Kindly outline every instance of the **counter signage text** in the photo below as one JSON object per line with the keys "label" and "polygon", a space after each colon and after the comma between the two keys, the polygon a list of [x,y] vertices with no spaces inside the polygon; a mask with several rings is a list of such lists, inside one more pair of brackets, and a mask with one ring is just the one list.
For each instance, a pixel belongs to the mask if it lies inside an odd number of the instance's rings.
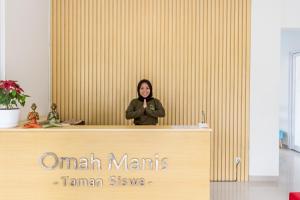
{"label": "counter signage text", "polygon": [[[53,184],[57,185],[61,185],[65,187],[84,187],[103,188],[105,185],[110,186],[145,186],[153,183],[152,181],[147,179],[143,177],[124,177],[124,173],[127,173],[141,171],[152,171],[156,173],[160,171],[166,171],[168,168],[168,157],[162,157],[157,153],[152,156],[154,157],[131,157],[126,153],[118,156],[114,153],[109,153],[106,159],[102,159],[99,157],[95,156],[95,153],[91,153],[88,157],[84,156],[80,157],[66,156],[59,156],[53,152],[46,152],[40,156],[39,161],[40,164],[43,169],[54,171],[55,170],[62,170],[67,171],[71,170],[82,171],[87,170],[92,171],[96,171],[100,173],[101,177],[72,177],[65,175],[61,176],[59,181],[54,181]],[[109,175],[114,171],[118,175]],[[109,171],[105,174],[104,171]],[[117,173],[122,173],[122,175],[120,175]],[[105,179],[105,175],[107,176]]]}

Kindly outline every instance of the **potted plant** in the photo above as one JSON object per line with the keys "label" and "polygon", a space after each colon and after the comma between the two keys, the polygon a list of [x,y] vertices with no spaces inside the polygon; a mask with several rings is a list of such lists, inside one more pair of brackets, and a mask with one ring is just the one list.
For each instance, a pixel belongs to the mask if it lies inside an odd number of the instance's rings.
{"label": "potted plant", "polygon": [[15,127],[18,125],[19,121],[20,111],[18,107],[18,103],[22,106],[26,105],[25,104],[26,98],[30,96],[26,95],[25,96],[23,89],[17,83],[17,81],[9,80],[0,80],[0,128],[10,128]]}

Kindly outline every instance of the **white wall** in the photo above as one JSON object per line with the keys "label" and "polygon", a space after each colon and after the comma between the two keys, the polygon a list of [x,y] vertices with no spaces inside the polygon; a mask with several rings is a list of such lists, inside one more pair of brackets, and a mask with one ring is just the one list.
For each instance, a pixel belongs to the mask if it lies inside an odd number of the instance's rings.
{"label": "white wall", "polygon": [[252,26],[251,57],[250,90],[250,161],[249,172],[250,176],[279,176],[279,154],[278,141],[279,119],[279,91],[280,53],[280,34],[281,22],[280,18],[281,0],[252,0]]}
{"label": "white wall", "polygon": [[[283,29],[282,31],[281,44],[281,58],[280,79],[280,119],[279,124],[281,129],[288,133],[288,139],[290,138],[289,125],[289,113],[288,108],[290,99],[289,98],[289,82],[290,80],[289,75],[290,71],[289,70],[290,66],[289,60],[290,62],[290,53],[295,51],[299,51],[300,53],[300,29]],[[286,143],[287,145],[287,140]]]}
{"label": "white wall", "polygon": [[282,25],[282,28],[300,28],[300,16],[299,12],[300,6],[300,0],[281,0],[282,2],[282,17],[281,21]]}
{"label": "white wall", "polygon": [[50,33],[49,29],[50,5],[49,0],[7,0],[6,21],[6,79],[18,80],[21,86],[27,94],[31,96],[28,100],[24,109],[22,109],[22,118],[24,118],[30,110],[30,106],[32,102],[36,102],[38,106],[39,115],[47,115],[49,108],[49,92],[50,88],[49,79],[49,64],[50,60],[49,53],[49,47]]}

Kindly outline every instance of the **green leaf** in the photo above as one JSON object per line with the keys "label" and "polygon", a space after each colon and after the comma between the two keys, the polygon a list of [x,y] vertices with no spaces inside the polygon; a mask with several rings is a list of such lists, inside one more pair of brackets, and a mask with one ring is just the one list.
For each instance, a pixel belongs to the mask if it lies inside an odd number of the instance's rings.
{"label": "green leaf", "polygon": [[11,95],[12,93],[12,95],[14,98],[17,94],[16,90],[12,90]]}
{"label": "green leaf", "polygon": [[22,95],[20,95],[18,99],[18,101],[22,107],[23,105],[24,107],[25,103],[26,97]]}

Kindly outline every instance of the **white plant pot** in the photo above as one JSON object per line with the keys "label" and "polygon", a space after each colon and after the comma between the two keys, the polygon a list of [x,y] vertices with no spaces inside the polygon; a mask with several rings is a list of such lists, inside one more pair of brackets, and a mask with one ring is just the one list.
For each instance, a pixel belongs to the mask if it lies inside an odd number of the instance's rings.
{"label": "white plant pot", "polygon": [[17,126],[18,126],[19,121],[20,117],[20,109],[18,109],[4,110],[0,109],[0,128],[13,128]]}

